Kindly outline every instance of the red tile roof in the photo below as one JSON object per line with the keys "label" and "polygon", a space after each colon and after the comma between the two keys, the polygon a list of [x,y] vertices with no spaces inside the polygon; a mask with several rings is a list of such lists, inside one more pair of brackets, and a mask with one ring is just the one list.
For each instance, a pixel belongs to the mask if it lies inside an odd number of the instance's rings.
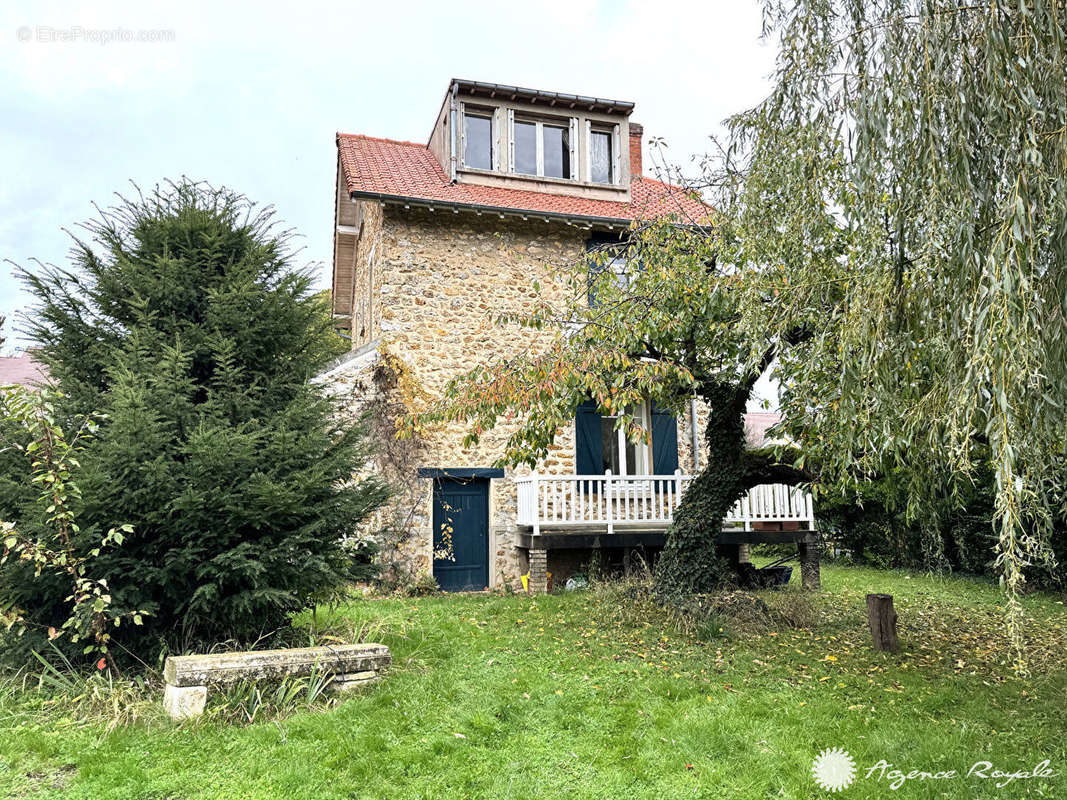
{"label": "red tile roof", "polygon": [[0,357],[0,385],[17,384],[34,387],[41,386],[47,382],[47,372],[45,367],[37,362],[30,355],[23,355],[14,357]]}
{"label": "red tile roof", "polygon": [[626,221],[676,214],[683,222],[694,223],[706,221],[710,208],[684,189],[642,176],[633,178],[631,185],[631,202],[623,202],[550,194],[544,192],[451,182],[435,156],[424,144],[339,133],[336,140],[348,192],[390,199],[407,198],[446,205],[510,210],[557,216]]}

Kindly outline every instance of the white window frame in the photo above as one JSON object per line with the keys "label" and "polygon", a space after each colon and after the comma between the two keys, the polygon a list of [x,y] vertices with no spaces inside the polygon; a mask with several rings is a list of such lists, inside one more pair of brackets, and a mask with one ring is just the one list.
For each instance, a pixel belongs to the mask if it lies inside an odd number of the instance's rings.
{"label": "white window frame", "polygon": [[[515,175],[544,178],[544,146],[543,129],[546,124],[550,127],[569,129],[569,145],[570,175],[562,178],[547,175],[550,179],[561,180],[577,180],[578,172],[576,140],[578,118],[568,118],[566,124],[559,118],[542,118],[521,113],[517,120],[514,109],[508,109],[508,172]],[[515,167],[515,123],[535,124],[536,173],[518,173]]]}
{"label": "white window frame", "polygon": [[[627,463],[627,450],[628,442],[624,428],[620,427],[615,430],[619,455],[620,470],[618,474],[624,476],[632,475],[641,476],[650,474],[651,466],[651,454],[649,444],[643,439],[635,443],[635,451],[634,456],[636,463],[632,465]],[[644,430],[651,432],[651,420],[648,403],[643,402],[637,405],[636,410],[633,416]],[[603,418],[618,419],[612,416]]]}
{"label": "white window frame", "polygon": [[469,114],[476,117],[488,118],[490,122],[490,159],[492,171],[498,171],[500,158],[497,133],[498,129],[497,114],[497,109],[478,106],[469,107],[465,104],[460,104],[460,119],[463,123],[460,127],[458,140],[459,162],[462,169],[485,169],[483,168],[469,166],[466,162],[466,116]]}
{"label": "white window frame", "polygon": [[584,165],[583,174],[585,182],[594,183],[591,173],[592,157],[592,134],[597,133],[608,133],[611,137],[612,152],[611,175],[611,180],[606,183],[596,182],[597,185],[610,186],[620,185],[622,179],[621,172],[621,126],[617,124],[600,124],[586,119]]}

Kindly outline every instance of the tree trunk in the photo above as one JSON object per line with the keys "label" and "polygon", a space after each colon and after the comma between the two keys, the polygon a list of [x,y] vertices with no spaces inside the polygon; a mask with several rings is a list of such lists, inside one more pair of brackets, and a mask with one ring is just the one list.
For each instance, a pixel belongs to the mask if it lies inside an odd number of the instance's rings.
{"label": "tree trunk", "polygon": [[701,384],[698,393],[708,406],[708,417],[704,435],[707,452],[707,465],[689,485],[668,529],[666,543],[657,561],[654,573],[656,594],[663,601],[679,600],[693,595],[714,592],[727,582],[737,582],[742,559],[739,545],[718,545],[717,541],[725,519],[734,505],[754,486],[766,483],[795,484],[812,479],[808,473],[790,465],[777,462],[770,451],[747,451],[743,416],[758,374],[747,381],[734,384],[711,381]]}
{"label": "tree trunk", "polygon": [[892,596],[885,594],[867,594],[866,598],[869,626],[872,636],[874,648],[881,651],[896,651],[899,647],[896,629],[897,617],[894,609]]}
{"label": "tree trunk", "polygon": [[737,567],[737,545],[728,550],[716,545],[725,518],[732,507],[744,493],[745,455],[744,412],[750,390],[742,385],[712,383],[702,385],[699,393],[707,402],[709,411],[705,434],[707,449],[707,467],[689,484],[667,534],[667,540],[656,564],[655,585],[657,595],[664,601],[680,600],[691,596],[716,591]]}

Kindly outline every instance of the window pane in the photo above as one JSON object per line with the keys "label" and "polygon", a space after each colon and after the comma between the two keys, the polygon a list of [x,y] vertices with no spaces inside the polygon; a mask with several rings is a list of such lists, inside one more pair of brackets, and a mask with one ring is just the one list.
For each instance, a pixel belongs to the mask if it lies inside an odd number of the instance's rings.
{"label": "window pane", "polygon": [[612,257],[608,266],[614,275],[614,281],[617,288],[621,290],[626,290],[630,283],[630,278],[627,261],[625,255],[620,255]]}
{"label": "window pane", "polygon": [[[637,443],[628,443],[627,452],[628,474],[643,475],[649,474],[648,463],[648,445],[642,441]],[[642,403],[631,409],[636,419],[646,431],[651,431],[651,427],[646,404]]]}
{"label": "window pane", "polygon": [[515,172],[534,175],[537,173],[536,160],[536,123],[515,121],[514,126],[514,144]]}
{"label": "window pane", "polygon": [[591,136],[590,149],[591,160],[590,173],[592,182],[607,183],[613,183],[612,168],[612,135],[607,132],[600,132],[594,131]]}
{"label": "window pane", "polygon": [[646,470],[638,461],[637,457],[638,449],[637,445],[627,440],[626,445],[626,454],[627,474],[633,475],[638,474],[647,474]]}
{"label": "window pane", "polygon": [[609,469],[615,475],[620,474],[619,450],[618,445],[618,435],[615,429],[615,417],[603,416],[601,420],[601,432],[603,461],[602,472]]}
{"label": "window pane", "polygon": [[566,128],[544,125],[543,129],[544,143],[544,175],[549,177],[570,178],[570,130]]}
{"label": "window pane", "polygon": [[493,163],[492,156],[491,119],[487,117],[465,114],[465,143],[464,162],[465,166],[483,169],[492,169]]}

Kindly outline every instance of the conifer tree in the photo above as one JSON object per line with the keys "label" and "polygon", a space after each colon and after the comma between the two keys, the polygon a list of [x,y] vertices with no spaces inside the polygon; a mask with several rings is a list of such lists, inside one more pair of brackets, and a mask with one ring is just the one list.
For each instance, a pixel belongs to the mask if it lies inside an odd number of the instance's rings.
{"label": "conifer tree", "polygon": [[[364,466],[367,447],[364,426],[341,420],[323,388],[310,379],[334,355],[333,332],[307,271],[294,267],[288,232],[278,231],[271,215],[235,192],[183,180],[117,204],[83,226],[88,235],[75,237],[70,268],[44,266],[21,273],[39,303],[28,319],[28,333],[61,393],[60,413],[70,420],[89,414],[102,414],[101,427],[81,455],[79,525],[87,543],[115,521],[133,526],[122,545],[98,555],[93,572],[109,581],[115,610],[140,608],[149,612],[142,626],[126,634],[186,648],[228,639],[251,640],[285,624],[289,615],[331,596],[353,580],[371,576],[371,548],[346,545],[356,525],[383,502],[386,491],[377,479],[352,480]],[[62,611],[56,587],[32,580],[15,566],[1,575],[5,599],[32,611],[43,627]],[[25,505],[2,513],[31,516]]]}

